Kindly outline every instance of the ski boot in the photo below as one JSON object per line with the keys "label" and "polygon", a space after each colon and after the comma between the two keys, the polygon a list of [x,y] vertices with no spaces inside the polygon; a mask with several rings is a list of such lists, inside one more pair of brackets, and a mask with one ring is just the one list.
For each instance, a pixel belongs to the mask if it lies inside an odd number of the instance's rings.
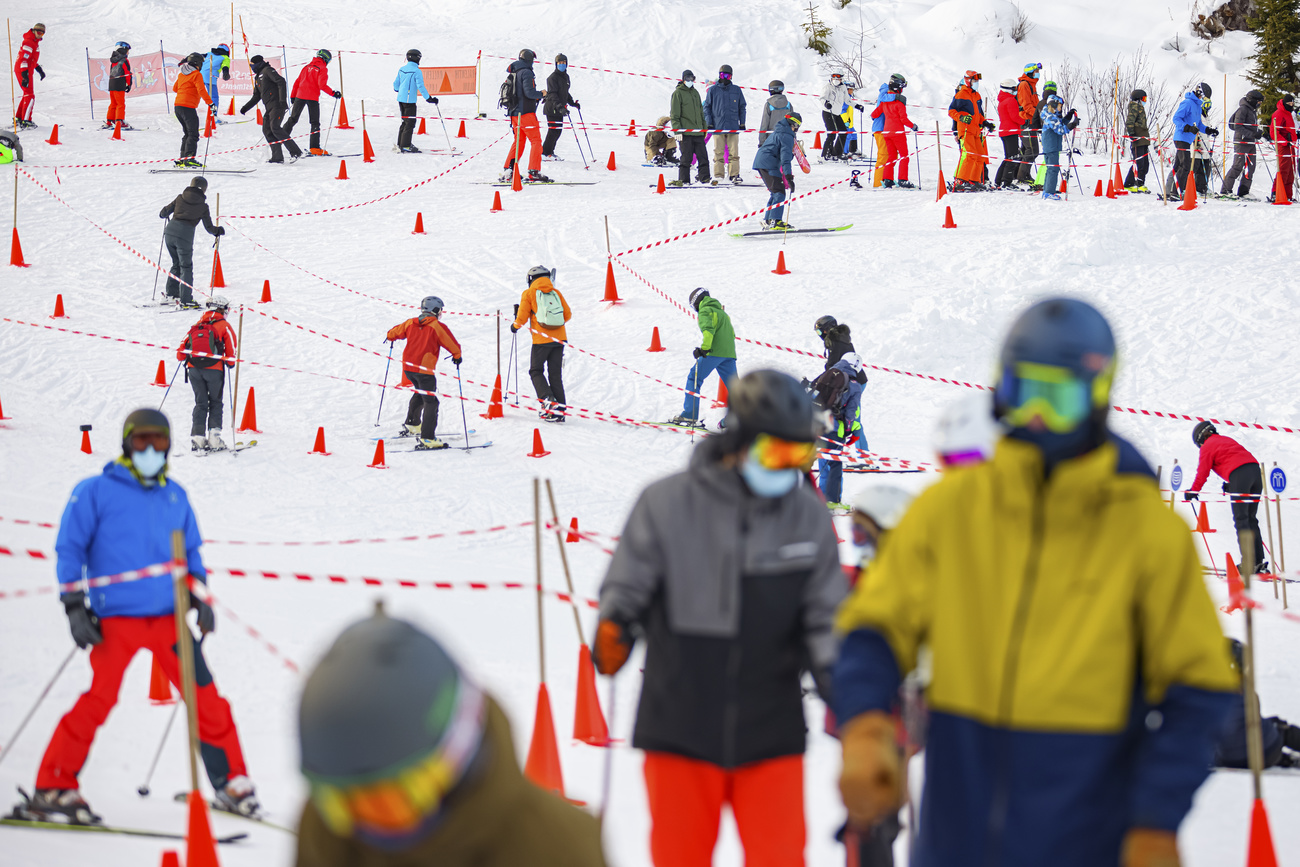
{"label": "ski boot", "polygon": [[437,450],[449,448],[448,444],[435,438],[420,438],[413,450],[419,451],[422,450]]}
{"label": "ski boot", "polygon": [[[909,181],[904,180],[896,182],[899,189],[916,189],[915,185]],[[1007,188],[1014,188],[1014,185],[1009,184]]]}
{"label": "ski boot", "polygon": [[421,423],[404,423],[403,427],[397,435],[399,437],[419,436],[421,429]]}
{"label": "ski boot", "polygon": [[193,157],[185,159],[185,168],[196,169],[201,169],[204,167],[202,163]]}
{"label": "ski boot", "polygon": [[669,182],[668,182],[667,186],[682,188],[681,187],[689,186],[688,182],[684,182],[680,180],[674,180]]}
{"label": "ski boot", "polygon": [[651,165],[658,167],[662,167],[667,165],[667,161],[665,157],[661,155],[656,155],[651,161]]}
{"label": "ski boot", "polygon": [[207,446],[209,450],[216,451],[225,450],[227,447],[222,438],[220,429],[213,429],[209,431],[207,439]]}
{"label": "ski boot", "polygon": [[793,230],[795,228],[783,220],[778,220],[773,223],[772,229],[783,231]]}
{"label": "ski boot", "polygon": [[737,175],[730,178],[732,185],[740,185],[744,182],[741,176]]}
{"label": "ski boot", "polygon": [[331,154],[321,148],[317,147],[309,147],[309,153],[313,156],[330,156]]}
{"label": "ski boot", "polygon": [[882,179],[882,186],[886,189],[891,189],[895,187],[895,182],[891,179]]}
{"label": "ski boot", "polygon": [[191,437],[192,451],[197,452],[206,452],[208,449],[208,441],[206,437],[199,435]]}
{"label": "ski boot", "polygon": [[861,170],[852,170],[850,181],[850,187],[861,190],[863,188],[858,178],[861,173]]}
{"label": "ski boot", "polygon": [[776,221],[768,220],[764,220],[762,224],[764,230],[766,231],[774,229]]}
{"label": "ski boot", "polygon": [[689,417],[683,414],[679,414],[668,421],[668,424],[686,427],[704,429],[706,425],[697,419]]}
{"label": "ski boot", "polygon": [[540,171],[534,170],[530,170],[527,175],[526,180],[527,183],[552,183],[553,181],[548,177],[541,174]]}
{"label": "ski boot", "polygon": [[1040,195],[1044,200],[1055,201],[1061,201],[1061,195],[1057,193],[1053,192],[1044,192]]}
{"label": "ski boot", "polygon": [[413,145],[409,145],[405,146],[401,146],[398,150],[402,153],[419,153],[423,152],[418,148]]}
{"label": "ski boot", "polygon": [[665,158],[666,162],[672,165],[680,165],[680,160],[674,155],[665,155],[664,160]]}
{"label": "ski boot", "polygon": [[231,778],[225,786],[215,791],[215,799],[222,809],[235,814],[251,818],[256,818],[260,809],[260,805],[257,799],[252,782],[248,777],[242,775]]}
{"label": "ski boot", "polygon": [[498,182],[503,183],[512,183],[515,161],[513,159],[507,163],[498,179]]}
{"label": "ski boot", "polygon": [[93,813],[77,789],[49,789],[36,789],[34,796],[29,798],[20,790],[26,800],[25,804],[15,807],[15,813],[30,820],[82,825],[100,824],[103,818]]}
{"label": "ski boot", "polygon": [[175,160],[174,159],[173,164],[175,168],[188,168],[187,164],[186,166],[187,161],[184,157],[179,159]]}

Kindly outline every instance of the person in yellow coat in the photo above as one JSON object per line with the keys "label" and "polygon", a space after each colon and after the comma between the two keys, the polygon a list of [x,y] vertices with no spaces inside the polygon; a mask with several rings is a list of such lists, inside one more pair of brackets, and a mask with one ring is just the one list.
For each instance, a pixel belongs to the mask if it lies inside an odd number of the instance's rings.
{"label": "person in yellow coat", "polygon": [[962,151],[958,163],[952,188],[954,192],[978,191],[986,188],[988,153],[985,138],[986,132],[994,130],[996,126],[986,118],[977,88],[982,75],[974,70],[967,70],[949,106],[948,113],[955,123],[957,135]]}
{"label": "person in yellow coat", "polygon": [[1016,320],[1003,346],[992,411],[1005,429],[990,460],[953,468],[914,501],[836,616],[843,639],[831,689],[844,753],[840,787],[851,825],[866,829],[892,814],[903,800],[902,764],[893,714],[902,677],[917,668],[922,649],[928,659],[926,768],[915,864],[936,867],[977,864],[1004,867],[1178,867],[1176,832],[1209,768],[1220,727],[1239,696],[1239,685],[1187,524],[1161,501],[1156,476],[1136,449],[1109,430],[1106,423],[1115,368],[1115,342],[1107,321],[1095,308],[1076,299],[1050,298],[1032,306]]}

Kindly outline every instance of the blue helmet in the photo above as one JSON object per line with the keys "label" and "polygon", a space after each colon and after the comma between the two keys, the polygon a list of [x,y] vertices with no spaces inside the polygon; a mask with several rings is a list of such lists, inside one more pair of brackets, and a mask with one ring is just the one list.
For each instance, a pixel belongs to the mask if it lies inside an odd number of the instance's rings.
{"label": "blue helmet", "polygon": [[127,42],[123,41],[118,41],[114,47],[120,49],[124,49],[130,51],[131,47]]}

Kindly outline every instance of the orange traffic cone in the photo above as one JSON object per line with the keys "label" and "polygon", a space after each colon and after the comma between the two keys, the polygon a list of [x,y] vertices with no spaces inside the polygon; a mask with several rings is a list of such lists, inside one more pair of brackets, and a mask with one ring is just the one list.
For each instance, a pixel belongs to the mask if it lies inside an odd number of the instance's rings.
{"label": "orange traffic cone", "polygon": [[947,193],[947,186],[942,171],[940,171],[938,177],[936,197],[935,201],[937,202]]}
{"label": "orange traffic cone", "polygon": [[416,133],[418,135],[423,135],[427,134],[426,129],[426,123],[425,118],[421,117],[418,129]]}
{"label": "orange traffic cone", "polygon": [[466,132],[465,121],[461,120],[456,138],[467,138]]}
{"label": "orange traffic cone", "polygon": [[157,369],[155,379],[152,384],[155,386],[167,387],[168,383],[166,377],[165,364],[164,360],[160,360]]}
{"label": "orange traffic cone", "polygon": [[411,234],[426,234],[423,223],[422,216],[422,212],[417,212],[417,216],[414,229]]}
{"label": "orange traffic cone", "polygon": [[1197,192],[1195,184],[1191,177],[1186,184],[1183,199],[1183,203],[1176,209],[1182,211],[1187,211],[1194,210],[1197,206]]}
{"label": "orange traffic cone", "polygon": [[1239,610],[1243,607],[1242,600],[1242,595],[1244,591],[1244,586],[1237,568],[1229,552],[1226,556],[1226,570],[1229,595],[1229,603],[1221,608],[1222,612],[1229,613]]}
{"label": "orange traffic cone", "polygon": [[589,649],[585,644],[580,647],[578,669],[573,738],[593,746],[608,747],[610,743],[608,727],[601,709],[595,683],[595,672]]}
{"label": "orange traffic cone", "polygon": [[823,149],[822,138],[822,132],[818,130],[815,135],[815,139],[813,145],[813,149]]}
{"label": "orange traffic cone", "polygon": [[1282,177],[1280,171],[1275,181],[1274,200],[1274,205],[1288,205],[1292,204]]}
{"label": "orange traffic cone", "polygon": [[63,300],[61,294],[57,294],[55,307],[53,315],[49,318],[57,319],[68,318],[65,314]]}
{"label": "orange traffic cone", "polygon": [[339,108],[339,120],[337,128],[342,129],[351,129],[352,127],[349,123],[346,108],[346,103],[345,98],[341,98]]}
{"label": "orange traffic cone", "polygon": [[176,703],[172,691],[171,686],[155,654],[153,658],[149,691],[149,701],[155,705],[167,705]]}
{"label": "orange traffic cone", "polygon": [[4,420],[12,418],[4,415],[2,405],[0,405],[0,420]]}
{"label": "orange traffic cone", "polygon": [[664,176],[661,172],[658,177],[656,188],[656,194],[664,194],[666,189],[665,185]]}
{"label": "orange traffic cone", "polygon": [[373,163],[375,160],[375,152],[368,136],[368,131],[363,131],[363,163]]}
{"label": "orange traffic cone", "polygon": [[495,381],[491,396],[487,413],[479,415],[485,419],[503,418],[502,389],[501,376],[498,374]]}
{"label": "orange traffic cone", "polygon": [[1061,194],[1067,194],[1068,190],[1068,174],[1063,174],[1061,177],[1059,192]]}
{"label": "orange traffic cone", "polygon": [[955,224],[950,206],[946,206],[945,220],[942,228],[957,228],[957,225]]}
{"label": "orange traffic cone", "polygon": [[523,190],[521,173],[518,160],[516,160],[513,169],[511,188],[515,193]]}
{"label": "orange traffic cone", "polygon": [[660,336],[657,326],[653,328],[652,335],[652,341],[647,351],[652,352],[663,352],[665,350],[660,341]]}
{"label": "orange traffic cone", "polygon": [[1128,191],[1124,187],[1123,180],[1118,162],[1115,166],[1114,177],[1114,189],[1116,197],[1129,195]]}
{"label": "orange traffic cone", "polygon": [[632,137],[636,135],[635,121],[634,119],[630,122],[628,130],[627,136]]}
{"label": "orange traffic cone", "polygon": [[92,449],[89,434],[91,429],[91,425],[81,425],[80,428],[82,435],[80,450],[86,454],[92,454]]}
{"label": "orange traffic cone", "polygon": [[1202,501],[1198,514],[1197,525],[1194,532],[1205,534],[1218,532],[1210,528],[1209,524],[1206,504]]}
{"label": "orange traffic cone", "polygon": [[618,295],[611,261],[607,265],[607,270],[605,284],[605,293],[602,302],[608,302],[617,303],[621,301]]}
{"label": "orange traffic cone", "polygon": [[61,143],[58,137],[58,124],[54,124],[50,138],[46,140],[46,143],[50,145],[60,145]]}
{"label": "orange traffic cone", "polygon": [[539,688],[533,733],[524,770],[525,776],[540,788],[564,797],[564,786],[548,691],[545,684],[541,684]]}
{"label": "orange traffic cone", "polygon": [[272,298],[269,283],[269,279],[264,279],[264,283],[259,303],[268,303],[272,301]]}
{"label": "orange traffic cone", "polygon": [[255,393],[254,388],[250,386],[241,420],[237,428],[237,432],[242,432],[261,433],[257,428]]}
{"label": "orange traffic cone", "polygon": [[338,175],[336,179],[339,180],[345,180],[349,179],[347,174],[346,165],[346,160],[340,159],[340,167]]}
{"label": "orange traffic cone", "polygon": [[1105,197],[1105,193],[1103,189],[1103,183],[1101,179],[1098,179],[1096,185],[1094,193],[1094,197]]}
{"label": "orange traffic cone", "polygon": [[235,101],[232,95],[226,113],[227,116],[231,116],[235,115]]}
{"label": "orange traffic cone", "polygon": [[211,288],[226,288],[225,280],[218,249],[214,253],[213,272],[211,284]]}
{"label": "orange traffic cone", "polygon": [[206,120],[203,135],[204,138],[211,138],[215,130],[215,118],[213,112],[208,112],[206,116]]}
{"label": "orange traffic cone", "polygon": [[263,124],[263,117],[262,112],[260,106],[256,107],[256,112],[255,116],[257,125],[260,126]]}
{"label": "orange traffic cone", "polygon": [[121,141],[122,137],[121,133],[122,129],[122,120],[116,121],[113,134],[111,138],[112,140]]}
{"label": "orange traffic cone", "polygon": [[539,429],[535,428],[534,431],[532,451],[526,455],[530,457],[538,458],[549,455],[552,452],[544,450],[543,442]]}
{"label": "orange traffic cone", "polygon": [[181,867],[178,854],[175,850],[165,850],[162,854],[162,858],[160,867]]}
{"label": "orange traffic cone", "polygon": [[1107,179],[1105,195],[1105,198],[1112,199],[1116,199],[1116,194],[1113,181]]}
{"label": "orange traffic cone", "polygon": [[779,275],[784,275],[792,273],[786,267],[783,251],[778,251],[778,258],[777,267],[771,273]]}
{"label": "orange traffic cone", "polygon": [[571,543],[580,541],[578,520],[576,516],[571,519],[570,526],[565,538],[565,543]]}
{"label": "orange traffic cone", "polygon": [[615,152],[611,151],[609,158],[607,162],[607,169],[611,171],[615,171],[616,167]]}
{"label": "orange traffic cone", "polygon": [[717,397],[712,406],[716,408],[726,407],[728,405],[729,395],[725,382],[719,377],[718,384],[718,388]]}
{"label": "orange traffic cone", "polygon": [[1278,863],[1271,835],[1270,827],[1266,809],[1262,799],[1257,798],[1254,802],[1252,813],[1248,853],[1247,867],[1277,867]]}
{"label": "orange traffic cone", "polygon": [[324,429],[323,426],[318,428],[313,448],[309,454],[331,455],[331,453],[325,450],[325,440]]}
{"label": "orange traffic cone", "polygon": [[503,210],[499,190],[494,192],[494,200],[489,212],[494,213],[499,212]]}
{"label": "orange traffic cone", "polygon": [[186,854],[185,861],[186,867],[219,867],[216,851],[208,814],[208,804],[199,791],[195,790],[190,792],[188,797],[189,813],[188,829],[186,836]]}
{"label": "orange traffic cone", "polygon": [[31,267],[24,260],[18,232],[15,226],[12,231],[11,252],[11,258],[10,265],[18,267]]}
{"label": "orange traffic cone", "polygon": [[384,439],[380,438],[377,443],[372,462],[368,467],[373,468],[387,468],[385,461]]}

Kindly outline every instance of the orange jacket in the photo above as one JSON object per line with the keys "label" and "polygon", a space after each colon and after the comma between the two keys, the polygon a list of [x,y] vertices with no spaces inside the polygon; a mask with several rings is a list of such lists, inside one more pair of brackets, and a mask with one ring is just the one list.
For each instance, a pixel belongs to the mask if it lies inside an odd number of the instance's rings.
{"label": "orange jacket", "polygon": [[[213,328],[217,336],[222,341],[226,367],[234,367],[237,350],[237,336],[220,310],[211,310],[203,313],[196,324],[208,322],[214,323]],[[219,365],[211,365],[195,364],[196,359],[189,355],[190,338],[188,333],[176,353],[177,360],[187,361],[187,367],[215,367]],[[202,357],[197,361],[204,361]]]}
{"label": "orange jacket", "polygon": [[566,326],[545,326],[536,320],[537,303],[536,296],[538,291],[544,292],[554,292],[559,298],[563,307],[563,318],[566,323],[571,317],[571,310],[563,296],[553,285],[548,277],[539,277],[522,294],[515,326],[521,328],[527,325],[531,330],[533,344],[545,344],[557,341],[567,341]]}
{"label": "orange jacket", "polygon": [[1037,79],[1023,74],[1019,79],[1019,83],[1016,96],[1019,106],[1019,114],[1021,121],[1027,121],[1034,116],[1038,102],[1037,89]]}
{"label": "orange jacket", "polygon": [[178,76],[173,88],[176,97],[174,101],[175,106],[193,108],[198,106],[200,99],[210,105],[211,100],[200,72],[196,70]]}
{"label": "orange jacket", "polygon": [[386,339],[392,341],[403,339],[407,340],[402,359],[404,371],[427,374],[434,373],[441,349],[445,347],[454,360],[461,357],[461,347],[448,328],[435,317],[430,316],[409,319],[389,330]]}

